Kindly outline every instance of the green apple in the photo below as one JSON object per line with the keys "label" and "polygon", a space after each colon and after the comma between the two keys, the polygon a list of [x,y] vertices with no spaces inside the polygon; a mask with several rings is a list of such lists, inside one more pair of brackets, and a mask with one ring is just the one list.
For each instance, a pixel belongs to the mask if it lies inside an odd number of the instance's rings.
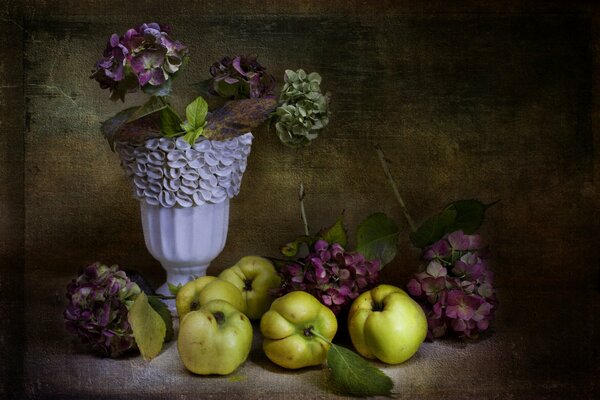
{"label": "green apple", "polygon": [[248,318],[229,303],[223,300],[214,300],[205,304],[198,310],[187,313],[180,323],[178,338],[178,352],[183,363],[188,370],[196,374],[206,375],[211,374],[227,375],[239,367],[247,358],[251,349],[253,335],[252,326]]}
{"label": "green apple", "polygon": [[300,291],[295,291],[289,293],[273,302],[269,311],[264,314],[260,323],[261,332],[264,336],[263,349],[270,360],[276,364],[285,368],[294,369],[321,364],[325,361],[330,342],[333,338],[337,330],[337,321],[333,312],[327,307],[322,304],[314,297],[306,292]]}
{"label": "green apple", "polygon": [[253,320],[261,318],[264,313],[268,310],[273,300],[273,296],[268,292],[272,289],[280,288],[281,280],[274,267],[273,263],[265,258],[257,256],[246,256],[239,260],[235,265],[222,271],[219,278],[231,283],[239,289],[242,293],[246,303],[246,315]]}
{"label": "green apple", "polygon": [[176,308],[180,321],[187,313],[198,309],[209,301],[218,299],[227,301],[231,304],[239,311],[245,313],[245,301],[240,290],[230,283],[213,276],[204,276],[189,282],[179,289],[176,298]]}
{"label": "green apple", "polygon": [[367,358],[376,358],[388,364],[397,364],[406,361],[416,353],[427,334],[427,319],[421,307],[401,289],[390,285],[380,285],[375,288],[362,294],[354,300],[349,312],[348,321],[349,332],[353,345],[360,354]]}

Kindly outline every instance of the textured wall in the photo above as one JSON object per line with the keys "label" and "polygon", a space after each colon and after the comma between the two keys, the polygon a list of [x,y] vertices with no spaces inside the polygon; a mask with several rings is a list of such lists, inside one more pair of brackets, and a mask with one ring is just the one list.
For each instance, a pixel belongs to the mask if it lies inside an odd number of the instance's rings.
{"label": "textured wall", "polygon": [[[454,199],[477,197],[487,202],[500,199],[502,203],[490,210],[484,230],[495,251],[500,285],[557,285],[568,279],[580,286],[596,286],[598,256],[587,249],[598,237],[598,190],[594,183],[594,153],[592,122],[593,18],[588,14],[422,13],[395,7],[369,8],[364,12],[347,8],[310,13],[286,8],[279,13],[265,14],[267,7],[242,6],[239,15],[193,6],[193,2],[137,16],[119,12],[107,2],[94,2],[90,5],[52,6],[42,3],[26,8],[25,51],[25,251],[28,270],[72,271],[92,260],[99,259],[139,268],[161,280],[159,265],[145,252],[136,202],[131,196],[115,157],[99,134],[98,124],[124,106],[113,102],[87,77],[108,36],[140,21],[160,18],[174,26],[174,35],[191,46],[191,63],[176,85],[176,103],[181,107],[196,95],[189,85],[207,77],[207,67],[224,54],[255,52],[274,75],[280,78],[286,67],[320,71],[324,88],[333,94],[331,126],[312,146],[298,150],[286,149],[267,128],[258,131],[240,196],[233,201],[228,245],[212,268],[221,269],[247,253],[275,254],[279,245],[301,231],[295,189],[303,180],[308,190],[307,208],[311,224],[316,228],[331,223],[344,208],[351,228],[371,212],[384,210],[402,225],[401,254],[386,273],[398,281],[415,268],[415,255],[406,239],[408,231],[369,143],[380,143],[393,163],[393,170],[415,219],[420,220]],[[142,96],[128,99],[129,105],[142,101]],[[563,272],[567,265],[572,274],[565,278]]]}
{"label": "textured wall", "polygon": [[[370,213],[383,210],[398,221],[402,231],[399,257],[384,271],[384,280],[399,284],[416,268],[418,255],[408,242],[408,230],[370,144],[377,141],[393,162],[392,170],[415,220],[420,221],[454,199],[477,197],[486,202],[502,200],[489,211],[483,231],[493,250],[497,284],[503,288],[574,288],[597,292],[599,283],[600,177],[597,97],[598,45],[598,9],[582,2],[576,7],[560,1],[529,4],[414,2],[223,1],[211,3],[191,1],[141,2],[95,1],[55,1],[8,2],[0,8],[3,43],[0,47],[1,104],[0,169],[1,259],[8,277],[0,287],[3,302],[0,316],[20,314],[24,267],[26,302],[33,305],[46,295],[61,303],[62,289],[43,285],[45,277],[70,274],[95,259],[140,269],[157,285],[164,277],[160,265],[147,254],[142,235],[137,201],[133,199],[117,160],[99,133],[99,123],[125,106],[114,102],[88,76],[109,35],[143,21],[158,20],[172,24],[175,36],[191,47],[191,62],[176,84],[174,103],[181,108],[196,95],[190,84],[206,78],[208,66],[224,54],[259,53],[259,60],[278,78],[286,68],[303,68],[323,75],[323,88],[333,93],[331,125],[311,147],[293,151],[280,144],[273,130],[258,130],[240,195],[232,202],[228,245],[210,269],[214,273],[247,254],[275,255],[279,245],[302,231],[296,196],[297,186],[302,180],[307,188],[306,208],[313,230],[331,223],[343,209],[351,232]],[[19,358],[0,372],[19,380]],[[19,346],[19,335],[5,334],[2,346]],[[130,96],[126,105],[142,102],[142,96]]]}

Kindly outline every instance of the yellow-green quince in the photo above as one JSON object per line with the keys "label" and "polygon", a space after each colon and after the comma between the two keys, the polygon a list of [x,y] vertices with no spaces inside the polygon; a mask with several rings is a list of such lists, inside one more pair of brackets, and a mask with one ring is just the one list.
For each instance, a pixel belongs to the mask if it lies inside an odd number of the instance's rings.
{"label": "yellow-green quince", "polygon": [[205,304],[198,310],[187,313],[180,323],[178,338],[178,352],[183,363],[188,370],[196,374],[206,375],[211,374],[225,375],[229,374],[239,367],[247,358],[251,348],[253,335],[252,326],[248,318],[229,303],[223,300],[213,300]]}
{"label": "yellow-green quince", "polygon": [[246,256],[239,260],[236,264],[220,273],[219,278],[231,283],[239,289],[242,293],[246,303],[246,314],[251,320],[260,319],[264,313],[268,310],[274,298],[270,293],[271,289],[280,288],[281,280],[274,267],[273,263],[264,257],[256,256]]}
{"label": "yellow-green quince", "polygon": [[269,311],[264,314],[260,323],[261,332],[264,336],[263,349],[271,361],[285,368],[294,369],[310,366],[320,365],[325,361],[330,342],[333,338],[337,330],[337,321],[333,312],[327,307],[322,304],[314,297],[306,292],[300,291],[295,291],[289,293],[273,302]]}
{"label": "yellow-green quince", "polygon": [[416,353],[427,334],[427,319],[421,307],[402,290],[394,286],[384,284],[362,294],[354,300],[348,315],[348,326],[351,339],[354,346],[361,355],[367,358],[376,358],[388,364],[397,364],[406,361]]}
{"label": "yellow-green quince", "polygon": [[245,301],[240,290],[232,284],[213,276],[204,276],[189,282],[179,289],[176,298],[176,308],[180,321],[184,318],[186,314],[199,308],[210,301],[219,299],[224,300],[230,303],[240,312],[245,313]]}

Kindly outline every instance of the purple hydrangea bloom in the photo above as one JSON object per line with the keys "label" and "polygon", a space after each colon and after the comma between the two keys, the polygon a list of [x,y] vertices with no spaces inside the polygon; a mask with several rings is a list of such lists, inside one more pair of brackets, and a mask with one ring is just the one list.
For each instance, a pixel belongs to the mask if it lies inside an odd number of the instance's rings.
{"label": "purple hydrangea bloom", "polygon": [[237,99],[242,98],[258,98],[272,96],[275,86],[275,78],[266,72],[266,68],[259,63],[256,55],[251,55],[245,56],[239,55],[233,58],[227,56],[212,65],[209,70],[211,78],[209,90],[211,94],[218,96]]}
{"label": "purple hydrangea bloom", "polygon": [[498,302],[493,287],[493,274],[488,268],[489,251],[484,247],[480,235],[468,235],[456,230],[430,246],[424,249],[422,257],[426,264],[423,272],[417,273],[410,279],[407,285],[408,293],[424,308],[428,321],[428,338],[433,339],[449,334],[474,338],[481,332],[487,330],[498,306]]}
{"label": "purple hydrangea bloom", "polygon": [[357,252],[346,252],[341,245],[336,243],[330,244],[324,240],[318,240],[313,246],[311,253],[301,260],[287,263],[278,271],[282,279],[282,287],[276,291],[276,295],[281,296],[292,291],[301,290],[310,293],[327,306],[336,314],[349,307],[352,301],[361,293],[373,287],[377,283],[380,267],[380,260],[366,260],[362,254]]}
{"label": "purple hydrangea bloom", "polygon": [[111,36],[101,59],[96,64],[91,76],[100,83],[101,88],[110,90],[113,99],[119,99],[123,100],[127,92],[132,92],[140,88],[146,92],[161,95],[167,95],[170,87],[170,80],[178,71],[188,53],[188,48],[181,43],[170,38],[170,30],[168,26],[155,23],[144,23],[138,27],[130,29],[120,38],[116,33]]}
{"label": "purple hydrangea bloom", "polygon": [[126,274],[115,265],[110,267],[97,262],[85,268],[82,274],[68,285],[66,296],[69,302],[63,314],[66,328],[70,333],[77,336],[94,351],[105,356],[116,357],[136,345],[132,331],[127,319],[128,310],[136,296],[140,293],[140,289],[136,283],[130,281]]}

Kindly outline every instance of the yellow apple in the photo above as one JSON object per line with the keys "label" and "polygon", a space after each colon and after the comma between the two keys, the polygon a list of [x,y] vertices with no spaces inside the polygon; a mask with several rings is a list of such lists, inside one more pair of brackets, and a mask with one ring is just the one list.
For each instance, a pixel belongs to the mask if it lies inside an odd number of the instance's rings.
{"label": "yellow apple", "polygon": [[239,367],[247,358],[251,349],[253,333],[252,326],[248,318],[229,303],[222,300],[214,300],[205,304],[198,310],[187,313],[180,323],[178,338],[178,351],[181,359],[187,369],[196,374],[215,374],[224,375],[229,374]]}
{"label": "yellow apple", "polygon": [[219,299],[227,301],[231,304],[239,311],[245,313],[245,301],[240,291],[232,284],[228,282],[212,276],[204,276],[189,282],[179,289],[176,298],[176,307],[179,318],[182,320],[186,314],[199,308],[210,301]]}
{"label": "yellow apple", "polygon": [[360,354],[367,358],[376,358],[388,364],[397,364],[406,361],[416,353],[427,334],[427,319],[421,307],[401,289],[391,285],[380,285],[375,288],[362,294],[354,300],[349,312],[348,321],[349,332],[353,345]]}
{"label": "yellow apple", "polygon": [[281,280],[274,267],[272,262],[265,258],[257,256],[246,256],[239,260],[235,265],[222,271],[218,277],[231,283],[241,291],[246,302],[246,315],[251,319],[260,319],[264,313],[268,310],[274,298],[269,292],[272,289],[280,288]]}

